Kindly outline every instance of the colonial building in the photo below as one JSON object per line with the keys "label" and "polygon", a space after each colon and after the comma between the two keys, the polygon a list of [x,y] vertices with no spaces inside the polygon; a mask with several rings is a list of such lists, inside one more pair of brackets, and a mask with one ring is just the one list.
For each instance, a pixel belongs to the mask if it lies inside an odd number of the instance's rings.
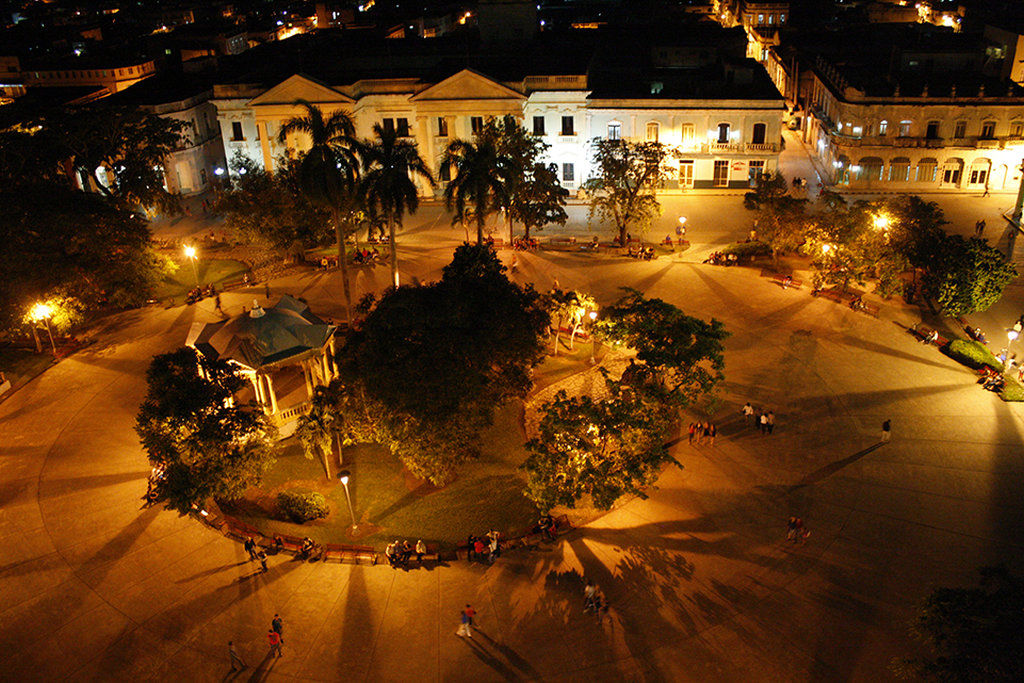
{"label": "colonial building", "polygon": [[[375,123],[416,141],[420,152],[436,175],[449,140],[472,138],[488,118],[512,115],[551,145],[547,161],[556,165],[563,187],[574,192],[590,176],[590,141],[596,137],[660,141],[671,149],[672,180],[666,185],[666,192],[705,187],[747,188],[754,176],[777,167],[784,102],[761,66],[743,56],[746,39],[707,22],[667,42],[654,35],[648,44],[612,40],[596,31],[578,43],[566,38],[493,48],[468,55],[436,41],[391,46],[379,69],[367,66],[373,60],[364,53],[317,63],[301,60],[310,71],[281,74],[276,82],[239,79],[214,85],[214,99],[227,159],[240,153],[272,169],[281,155],[293,153],[308,144],[303,135],[279,142],[282,123],[303,112],[296,100],[314,102],[326,111],[343,110],[353,116],[359,137],[370,137]],[[325,42],[325,36],[309,36],[311,50]],[[723,54],[722,45],[737,46],[739,54]],[[423,195],[433,191],[421,183]]]}
{"label": "colonial building", "polygon": [[1019,169],[1024,153],[1024,89],[984,66],[984,49],[975,37],[921,24],[866,25],[844,29],[842,36],[828,33],[794,36],[783,33],[764,43],[762,55],[769,73],[794,110],[793,122],[820,162],[820,170],[829,181],[841,186],[916,191],[942,189],[978,192],[1016,189],[1021,177]]}

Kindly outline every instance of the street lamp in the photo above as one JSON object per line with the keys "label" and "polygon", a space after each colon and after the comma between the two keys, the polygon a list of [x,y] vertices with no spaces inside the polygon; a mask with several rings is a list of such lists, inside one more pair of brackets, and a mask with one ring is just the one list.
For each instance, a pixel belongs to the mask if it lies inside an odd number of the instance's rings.
{"label": "street lamp", "polygon": [[882,230],[884,231],[888,229],[891,223],[891,220],[889,216],[885,214],[879,214],[873,216],[873,225],[875,229]]}
{"label": "street lamp", "polygon": [[352,528],[353,534],[357,529],[357,525],[348,485],[350,478],[350,472],[347,470],[341,470],[338,475],[338,477],[344,487],[352,521]]}
{"label": "street lamp", "polygon": [[[54,355],[57,353],[50,323],[53,312],[52,307],[44,303],[36,303],[30,311],[29,316],[34,323],[45,322],[49,338]],[[37,337],[35,328],[33,325],[33,333],[36,339],[37,352],[41,352],[41,346]]]}
{"label": "street lamp", "polygon": [[593,328],[593,324],[596,320],[598,316],[597,311],[593,310],[588,313],[588,316],[591,322],[591,326],[590,332],[592,340],[592,355],[590,361],[591,365],[596,363],[596,349],[598,342]]}
{"label": "street lamp", "polygon": [[184,254],[192,263],[196,284],[197,288],[200,286],[200,282],[197,268],[196,259],[197,259],[196,250],[193,246],[187,245],[184,248]]}

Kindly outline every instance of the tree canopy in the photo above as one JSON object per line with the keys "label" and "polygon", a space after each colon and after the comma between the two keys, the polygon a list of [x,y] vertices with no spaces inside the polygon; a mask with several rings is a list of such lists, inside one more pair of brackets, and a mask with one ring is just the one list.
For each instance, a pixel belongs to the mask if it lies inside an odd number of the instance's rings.
{"label": "tree canopy", "polygon": [[476,224],[477,244],[483,243],[483,228],[489,215],[502,209],[508,202],[508,178],[513,175],[512,162],[499,149],[495,138],[483,136],[474,141],[454,140],[448,144],[441,162],[441,175],[450,174],[451,179],[445,189],[444,196],[447,209],[453,212],[453,220],[456,225],[468,226],[471,221]]}
{"label": "tree canopy", "polygon": [[593,159],[594,175],[585,182],[583,187],[590,195],[590,216],[612,222],[619,234],[620,243],[625,245],[628,232],[634,230],[641,234],[647,231],[653,222],[661,213],[661,206],[654,192],[663,185],[666,175],[664,162],[667,156],[667,149],[663,144],[656,142],[640,142],[596,138],[591,142]]}
{"label": "tree canopy", "polygon": [[584,496],[589,496],[597,509],[608,509],[623,495],[632,494],[646,497],[642,489],[655,481],[663,465],[670,462],[679,465],[663,445],[669,422],[662,407],[644,401],[632,390],[612,381],[612,396],[597,401],[587,396],[569,397],[564,390],[557,393],[554,400],[543,406],[538,436],[525,444],[530,454],[522,467],[528,475],[526,495],[545,511],[559,504],[571,508]]}
{"label": "tree canopy", "polygon": [[157,255],[150,245],[150,233],[143,217],[126,209],[122,203],[109,201],[100,195],[71,189],[66,183],[44,182],[0,189],[0,239],[5,247],[0,252],[0,325],[18,322],[35,302],[56,298],[70,298],[79,301],[85,310],[111,305],[125,307],[144,303],[161,275],[173,268],[168,260]]}
{"label": "tree canopy", "polygon": [[[509,398],[524,396],[531,386],[530,371],[543,357],[543,340],[549,318],[539,294],[529,287],[523,288],[507,279],[500,261],[488,245],[462,245],[438,283],[390,290],[375,303],[359,326],[349,334],[342,352],[341,382],[350,407],[345,413],[346,428],[371,437],[389,447],[416,474],[440,485],[449,481],[459,463],[474,455],[480,429],[490,423],[494,406]],[[348,424],[352,420],[374,423],[361,426]]]}
{"label": "tree canopy", "polygon": [[972,588],[937,588],[924,600],[910,632],[927,647],[927,653],[922,657],[894,662],[897,673],[906,678],[962,682],[1017,681],[1024,680],[1024,606],[1024,580],[1001,567],[982,568],[980,585]]}
{"label": "tree canopy", "polygon": [[744,207],[757,213],[757,234],[759,239],[767,244],[775,257],[781,252],[795,251],[804,241],[804,232],[806,228],[806,199],[800,199],[790,196],[785,178],[780,174],[764,173],[758,177],[755,191],[744,194]]}
{"label": "tree canopy", "polygon": [[210,361],[187,346],[172,353],[155,356],[147,372],[147,394],[137,414],[136,431],[151,463],[163,466],[165,475],[156,484],[157,497],[165,502],[168,507],[184,514],[208,498],[234,499],[240,497],[246,488],[257,485],[273,461],[272,448],[274,429],[259,411],[235,405],[233,396],[243,382],[227,361]]}
{"label": "tree canopy", "polygon": [[930,295],[934,296],[943,313],[950,316],[957,316],[986,310],[1000,299],[1005,288],[1018,274],[1013,264],[1009,263],[1001,252],[980,238],[965,238],[959,235],[945,235],[932,245],[926,258],[928,265],[925,285]]}

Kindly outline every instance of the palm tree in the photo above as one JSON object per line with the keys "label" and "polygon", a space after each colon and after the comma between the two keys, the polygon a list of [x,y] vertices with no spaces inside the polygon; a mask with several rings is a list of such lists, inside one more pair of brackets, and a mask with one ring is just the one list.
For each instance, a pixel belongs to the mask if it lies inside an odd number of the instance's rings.
{"label": "palm tree", "polygon": [[331,210],[335,225],[339,265],[341,269],[346,307],[346,321],[351,322],[352,304],[349,277],[345,254],[347,228],[342,219],[342,206],[352,203],[360,169],[359,156],[360,145],[354,136],[354,123],[349,115],[339,109],[326,118],[320,108],[304,100],[294,101],[306,109],[305,116],[294,117],[283,124],[279,136],[281,143],[286,142],[287,135],[293,133],[305,133],[310,137],[312,145],[299,161],[299,184],[302,191],[311,202]]}
{"label": "palm tree", "polygon": [[332,449],[332,442],[336,435],[335,418],[331,408],[331,398],[328,391],[323,387],[316,387],[310,411],[304,414],[299,418],[295,433],[303,447],[304,454],[307,459],[312,459],[318,455],[324,468],[327,479],[331,478],[329,459]]}
{"label": "palm tree", "polygon": [[413,181],[414,176],[422,177],[433,187],[435,182],[425,162],[419,154],[416,143],[399,138],[395,130],[382,128],[378,123],[372,129],[377,140],[364,145],[363,156],[365,170],[363,184],[367,204],[378,209],[386,220],[389,232],[391,266],[394,287],[399,287],[399,281],[395,235],[395,225],[402,220],[406,211],[412,215],[418,208],[418,198],[417,189]]}
{"label": "palm tree", "polygon": [[486,139],[478,139],[477,143],[461,140],[450,141],[442,160],[441,174],[455,170],[451,180],[445,190],[444,195],[447,208],[454,211],[456,222],[465,225],[471,214],[475,220],[477,229],[477,244],[483,244],[483,226],[489,214],[501,208],[505,204],[506,188],[505,179],[509,169],[508,160],[499,153],[493,142]]}

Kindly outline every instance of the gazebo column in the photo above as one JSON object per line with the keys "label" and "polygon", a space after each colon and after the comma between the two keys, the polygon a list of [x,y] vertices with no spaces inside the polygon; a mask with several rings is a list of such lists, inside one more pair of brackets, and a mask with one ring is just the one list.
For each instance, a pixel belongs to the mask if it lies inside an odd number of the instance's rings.
{"label": "gazebo column", "polygon": [[320,359],[322,365],[325,385],[329,385],[332,379],[333,379],[327,350],[325,348],[322,352]]}
{"label": "gazebo column", "polygon": [[270,374],[266,374],[265,377],[267,384],[267,389],[269,394],[271,406],[271,414],[276,414],[278,411],[277,399]]}
{"label": "gazebo column", "polygon": [[313,396],[313,391],[312,370],[308,361],[309,360],[303,360],[301,364],[307,390],[308,397],[311,399]]}
{"label": "gazebo column", "polygon": [[257,373],[253,373],[250,377],[254,392],[255,397],[258,404],[263,408],[265,403],[261,384],[260,377]]}
{"label": "gazebo column", "polygon": [[339,373],[339,368],[338,364],[336,360],[337,355],[336,348],[336,342],[334,336],[332,336],[329,341],[330,355],[330,361],[332,364],[332,372],[336,377]]}

